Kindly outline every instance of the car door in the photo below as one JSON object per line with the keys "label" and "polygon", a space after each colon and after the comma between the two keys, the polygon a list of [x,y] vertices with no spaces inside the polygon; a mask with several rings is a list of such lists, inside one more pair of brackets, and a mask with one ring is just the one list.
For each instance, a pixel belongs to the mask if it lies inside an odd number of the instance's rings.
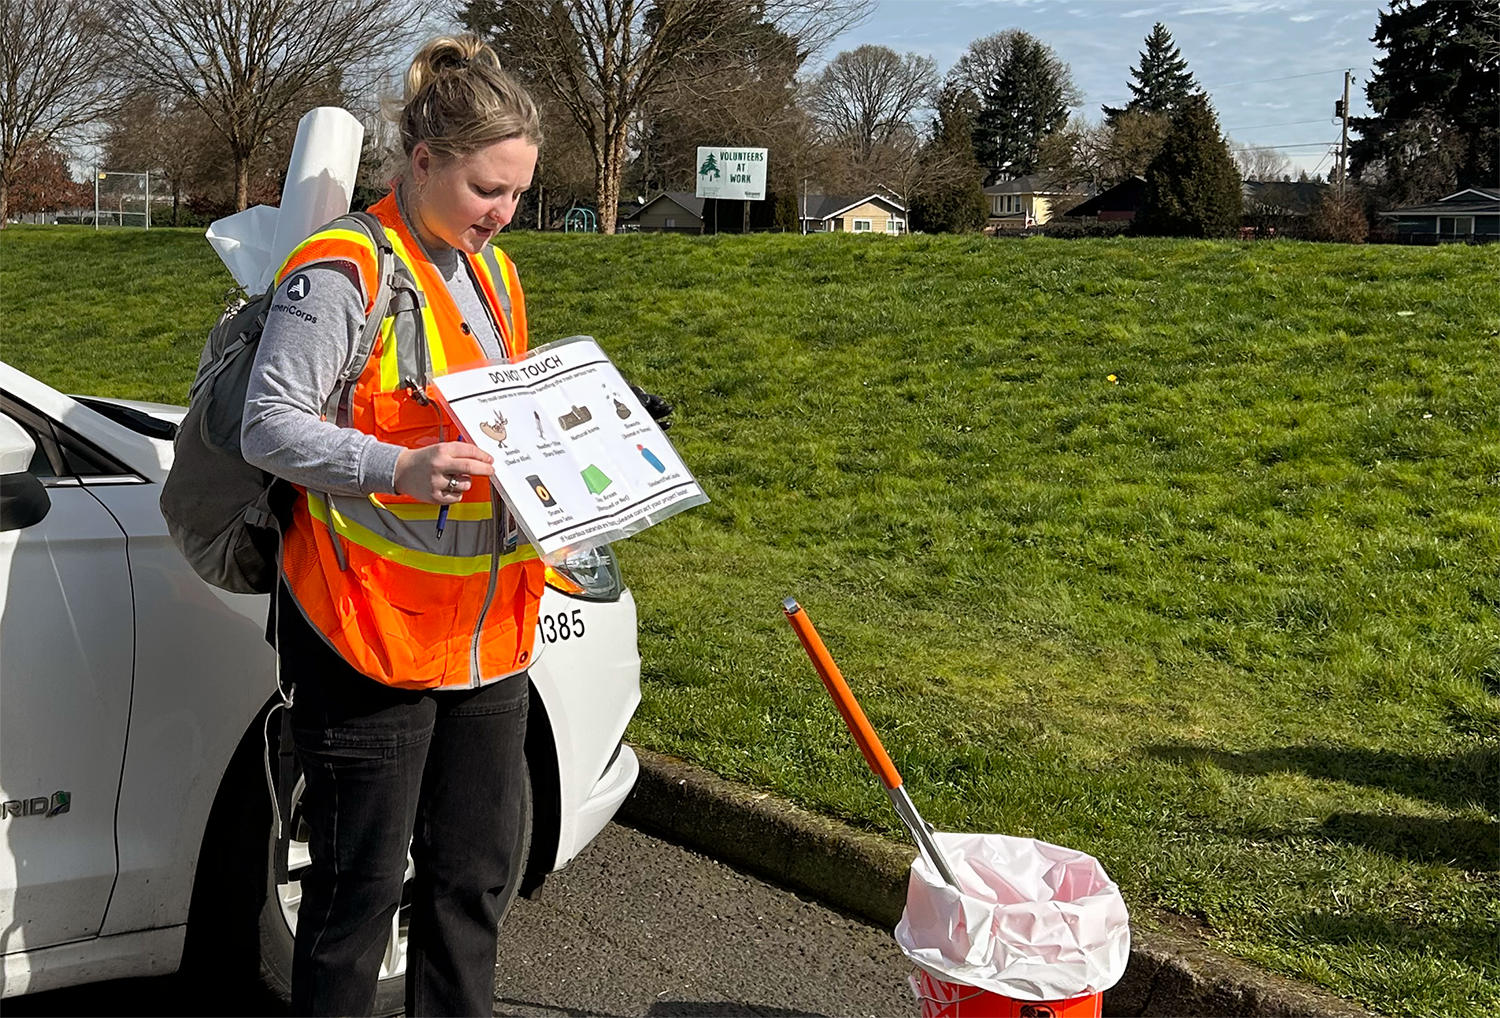
{"label": "car door", "polygon": [[134,626],[131,583],[122,528],[84,483],[84,479],[120,473],[124,468],[84,440],[9,395],[0,395],[0,414],[30,435],[36,447],[27,472],[6,476],[10,491],[43,489],[45,514],[7,515],[0,538],[0,787],[3,794],[4,836],[0,848],[0,954],[27,951],[98,935],[116,876],[115,817],[132,695]]}

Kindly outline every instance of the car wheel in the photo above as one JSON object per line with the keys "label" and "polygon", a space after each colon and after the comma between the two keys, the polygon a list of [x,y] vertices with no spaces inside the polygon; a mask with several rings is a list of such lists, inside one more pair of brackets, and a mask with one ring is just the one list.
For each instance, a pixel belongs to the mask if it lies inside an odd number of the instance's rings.
{"label": "car wheel", "polygon": [[[293,945],[301,895],[300,879],[310,862],[306,824],[300,804],[305,782],[297,765],[289,802],[283,805],[282,818],[289,818],[289,837],[279,844],[275,837],[262,762],[263,745],[258,725],[238,750],[211,813],[194,890],[183,967],[185,977],[197,983],[217,1003],[222,1000],[234,1013],[263,1014],[272,1009],[284,1012],[290,1001]],[[392,921],[390,938],[381,962],[374,1012],[382,1016],[402,1011],[413,862],[409,854],[401,904]],[[513,858],[518,861],[502,894],[502,925],[521,884],[532,839],[533,793],[528,766]],[[278,738],[274,730],[270,739],[272,759],[277,760]]]}

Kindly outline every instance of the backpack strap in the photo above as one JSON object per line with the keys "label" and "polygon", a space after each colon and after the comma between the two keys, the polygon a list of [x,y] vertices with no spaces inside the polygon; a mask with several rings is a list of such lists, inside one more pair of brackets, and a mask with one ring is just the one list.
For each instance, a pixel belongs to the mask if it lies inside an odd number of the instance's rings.
{"label": "backpack strap", "polygon": [[324,416],[335,423],[345,395],[362,373],[373,351],[373,347],[390,304],[393,286],[391,267],[394,257],[393,247],[382,223],[368,212],[353,212],[342,218],[352,222],[372,240],[376,250],[376,288],[371,309],[335,387],[324,406]]}
{"label": "backpack strap", "polygon": [[[340,219],[351,222],[373,242],[376,252],[376,290],[370,311],[334,388],[325,401],[324,418],[338,424],[338,416],[346,396],[365,369],[389,307],[394,283],[392,269],[394,250],[383,224],[369,212],[352,212]],[[323,497],[328,508],[326,524],[340,569],[347,569],[347,560],[334,523],[334,499],[331,492],[323,492]]]}

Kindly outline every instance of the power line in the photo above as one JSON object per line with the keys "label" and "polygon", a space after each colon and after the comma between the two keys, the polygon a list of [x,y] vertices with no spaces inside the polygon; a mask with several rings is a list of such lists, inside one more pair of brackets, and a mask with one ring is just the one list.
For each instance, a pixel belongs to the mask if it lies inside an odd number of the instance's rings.
{"label": "power line", "polygon": [[1326,122],[1326,118],[1320,118],[1312,120],[1307,120],[1295,122],[1285,122],[1276,124],[1260,125],[1245,127],[1227,128],[1226,132],[1255,130],[1286,126],[1296,126],[1317,123],[1322,123]]}
{"label": "power line", "polygon": [[[1333,69],[1302,73],[1291,75],[1259,79],[1221,83],[1210,86],[1200,86],[1204,92],[1208,92],[1217,89],[1247,85],[1274,82],[1328,74],[1356,70],[1353,68],[1341,67]],[[1129,99],[1098,100],[1102,104],[1107,105],[1112,101],[1129,101]]]}
{"label": "power line", "polygon": [[1276,144],[1257,144],[1252,147],[1266,149],[1316,148],[1328,146],[1338,148],[1338,142],[1310,142],[1308,143]]}
{"label": "power line", "polygon": [[1297,74],[1263,79],[1223,83],[1205,87],[1205,91],[1215,88],[1223,88],[1241,85],[1264,83],[1314,76],[1331,73],[1342,73],[1355,70],[1350,67],[1340,67],[1335,69]]}

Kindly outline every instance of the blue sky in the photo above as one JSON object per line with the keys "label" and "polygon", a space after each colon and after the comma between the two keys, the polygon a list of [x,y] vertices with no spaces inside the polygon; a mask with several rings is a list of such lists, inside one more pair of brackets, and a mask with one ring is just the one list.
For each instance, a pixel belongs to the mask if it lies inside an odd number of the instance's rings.
{"label": "blue sky", "polygon": [[972,40],[1010,27],[1027,31],[1052,47],[1069,66],[1086,102],[1073,115],[1099,121],[1101,104],[1122,105],[1129,99],[1129,73],[1155,21],[1165,23],[1198,82],[1210,92],[1222,126],[1235,140],[1260,145],[1293,146],[1280,149],[1296,167],[1327,174],[1339,136],[1332,105],[1342,94],[1344,68],[1352,68],[1351,105],[1355,116],[1369,112],[1362,92],[1379,51],[1370,40],[1382,5],[1372,0],[1193,0],[1151,3],[1140,0],[880,0],[867,21],[834,40],[822,57],[869,43],[932,56],[945,73]]}

